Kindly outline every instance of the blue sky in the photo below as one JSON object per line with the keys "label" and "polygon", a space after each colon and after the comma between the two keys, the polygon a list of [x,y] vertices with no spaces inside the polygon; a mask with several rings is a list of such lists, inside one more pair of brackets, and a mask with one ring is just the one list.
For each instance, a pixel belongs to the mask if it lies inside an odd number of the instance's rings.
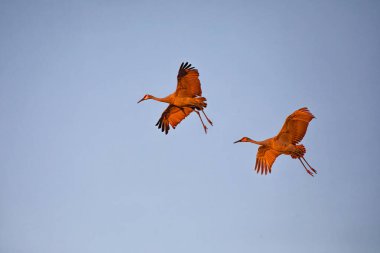
{"label": "blue sky", "polygon": [[[380,3],[376,1],[250,1],[0,1],[0,251],[26,253],[71,252],[244,252],[380,252],[380,197],[378,156],[380,56]],[[270,176],[260,176],[253,172],[257,146],[249,144],[231,144],[243,136],[259,140],[277,135],[287,115],[306,105],[316,117],[311,123],[303,142],[308,151],[306,158],[320,173],[314,178],[309,176],[298,161],[282,155],[277,159]],[[162,98],[175,90],[178,67],[182,61],[189,61],[199,69],[204,95],[208,100],[207,113],[214,122],[206,136],[196,115],[191,115],[165,137],[154,125],[167,105],[153,101],[135,104],[146,92]]]}

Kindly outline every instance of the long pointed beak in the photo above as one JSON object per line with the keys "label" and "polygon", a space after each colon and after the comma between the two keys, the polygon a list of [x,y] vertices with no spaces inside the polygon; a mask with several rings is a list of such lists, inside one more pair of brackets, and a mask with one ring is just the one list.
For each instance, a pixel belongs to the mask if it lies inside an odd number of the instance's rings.
{"label": "long pointed beak", "polygon": [[136,103],[139,103],[141,102],[144,101],[144,98],[143,98]]}
{"label": "long pointed beak", "polygon": [[235,141],[234,144],[241,142],[241,140],[237,140],[239,141]]}

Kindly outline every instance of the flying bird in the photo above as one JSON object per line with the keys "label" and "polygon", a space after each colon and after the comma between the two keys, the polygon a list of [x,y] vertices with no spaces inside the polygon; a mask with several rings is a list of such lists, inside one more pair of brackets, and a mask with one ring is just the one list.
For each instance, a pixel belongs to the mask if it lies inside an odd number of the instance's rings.
{"label": "flying bird", "polygon": [[202,97],[202,93],[201,84],[199,78],[199,72],[187,62],[181,64],[177,76],[177,87],[175,92],[163,98],[158,98],[154,96],[147,94],[140,100],[137,102],[139,103],[145,100],[151,99],[170,104],[162,114],[156,125],[163,133],[168,134],[171,125],[174,130],[177,125],[191,113],[194,111],[199,117],[205,132],[207,135],[207,128],[203,121],[199,111],[203,113],[210,125],[213,125],[212,121],[206,116],[204,109],[207,105],[205,97]]}
{"label": "flying bird", "polygon": [[[263,174],[271,173],[272,166],[278,156],[282,154],[289,155],[294,159],[299,159],[308,174],[314,177],[313,173],[317,174],[317,171],[311,167],[304,157],[306,150],[303,144],[297,145],[300,141],[301,142],[306,133],[309,122],[316,117],[305,107],[297,110],[288,116],[281,130],[275,137],[267,139],[263,141],[256,141],[246,137],[245,137],[233,143],[244,142],[248,142],[260,145],[256,157],[255,172]],[[309,168],[309,169],[305,166],[304,161]]]}

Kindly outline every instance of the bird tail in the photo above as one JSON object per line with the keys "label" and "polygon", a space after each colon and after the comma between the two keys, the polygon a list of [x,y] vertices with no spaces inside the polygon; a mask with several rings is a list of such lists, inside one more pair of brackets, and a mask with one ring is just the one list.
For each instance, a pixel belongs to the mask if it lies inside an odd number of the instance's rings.
{"label": "bird tail", "polygon": [[291,153],[291,157],[294,159],[296,159],[304,156],[306,152],[306,147],[305,149],[304,145],[300,144],[302,145],[297,145],[295,146],[296,150],[292,155]]}
{"label": "bird tail", "polygon": [[205,102],[207,99],[203,97],[198,97],[196,98],[195,98],[197,105],[197,109],[201,110],[206,107],[207,107],[207,103]]}

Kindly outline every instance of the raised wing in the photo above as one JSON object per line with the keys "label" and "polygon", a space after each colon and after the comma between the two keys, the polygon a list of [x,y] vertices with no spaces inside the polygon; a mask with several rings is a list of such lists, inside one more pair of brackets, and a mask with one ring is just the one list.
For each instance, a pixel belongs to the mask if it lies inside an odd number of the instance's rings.
{"label": "raised wing", "polygon": [[305,106],[304,108],[299,109],[294,112],[288,116],[282,128],[279,133],[275,138],[284,143],[285,144],[293,144],[293,145],[297,144],[302,140],[306,133],[309,122],[314,118],[315,118],[313,114],[308,110]]}
{"label": "raised wing", "polygon": [[200,83],[198,70],[193,67],[187,62],[186,63],[182,63],[179,69],[177,77],[177,84],[176,95],[179,97],[192,97],[201,96],[202,94],[201,85]]}
{"label": "raised wing", "polygon": [[280,154],[279,152],[264,146],[259,146],[256,158],[255,171],[262,174],[265,173],[265,176],[268,172],[271,173],[271,168],[276,159]]}
{"label": "raised wing", "polygon": [[173,129],[184,119],[193,111],[193,109],[188,107],[181,108],[171,105],[169,105],[165,111],[162,114],[156,125],[160,130],[166,134],[168,134],[170,128],[169,124],[171,125]]}

